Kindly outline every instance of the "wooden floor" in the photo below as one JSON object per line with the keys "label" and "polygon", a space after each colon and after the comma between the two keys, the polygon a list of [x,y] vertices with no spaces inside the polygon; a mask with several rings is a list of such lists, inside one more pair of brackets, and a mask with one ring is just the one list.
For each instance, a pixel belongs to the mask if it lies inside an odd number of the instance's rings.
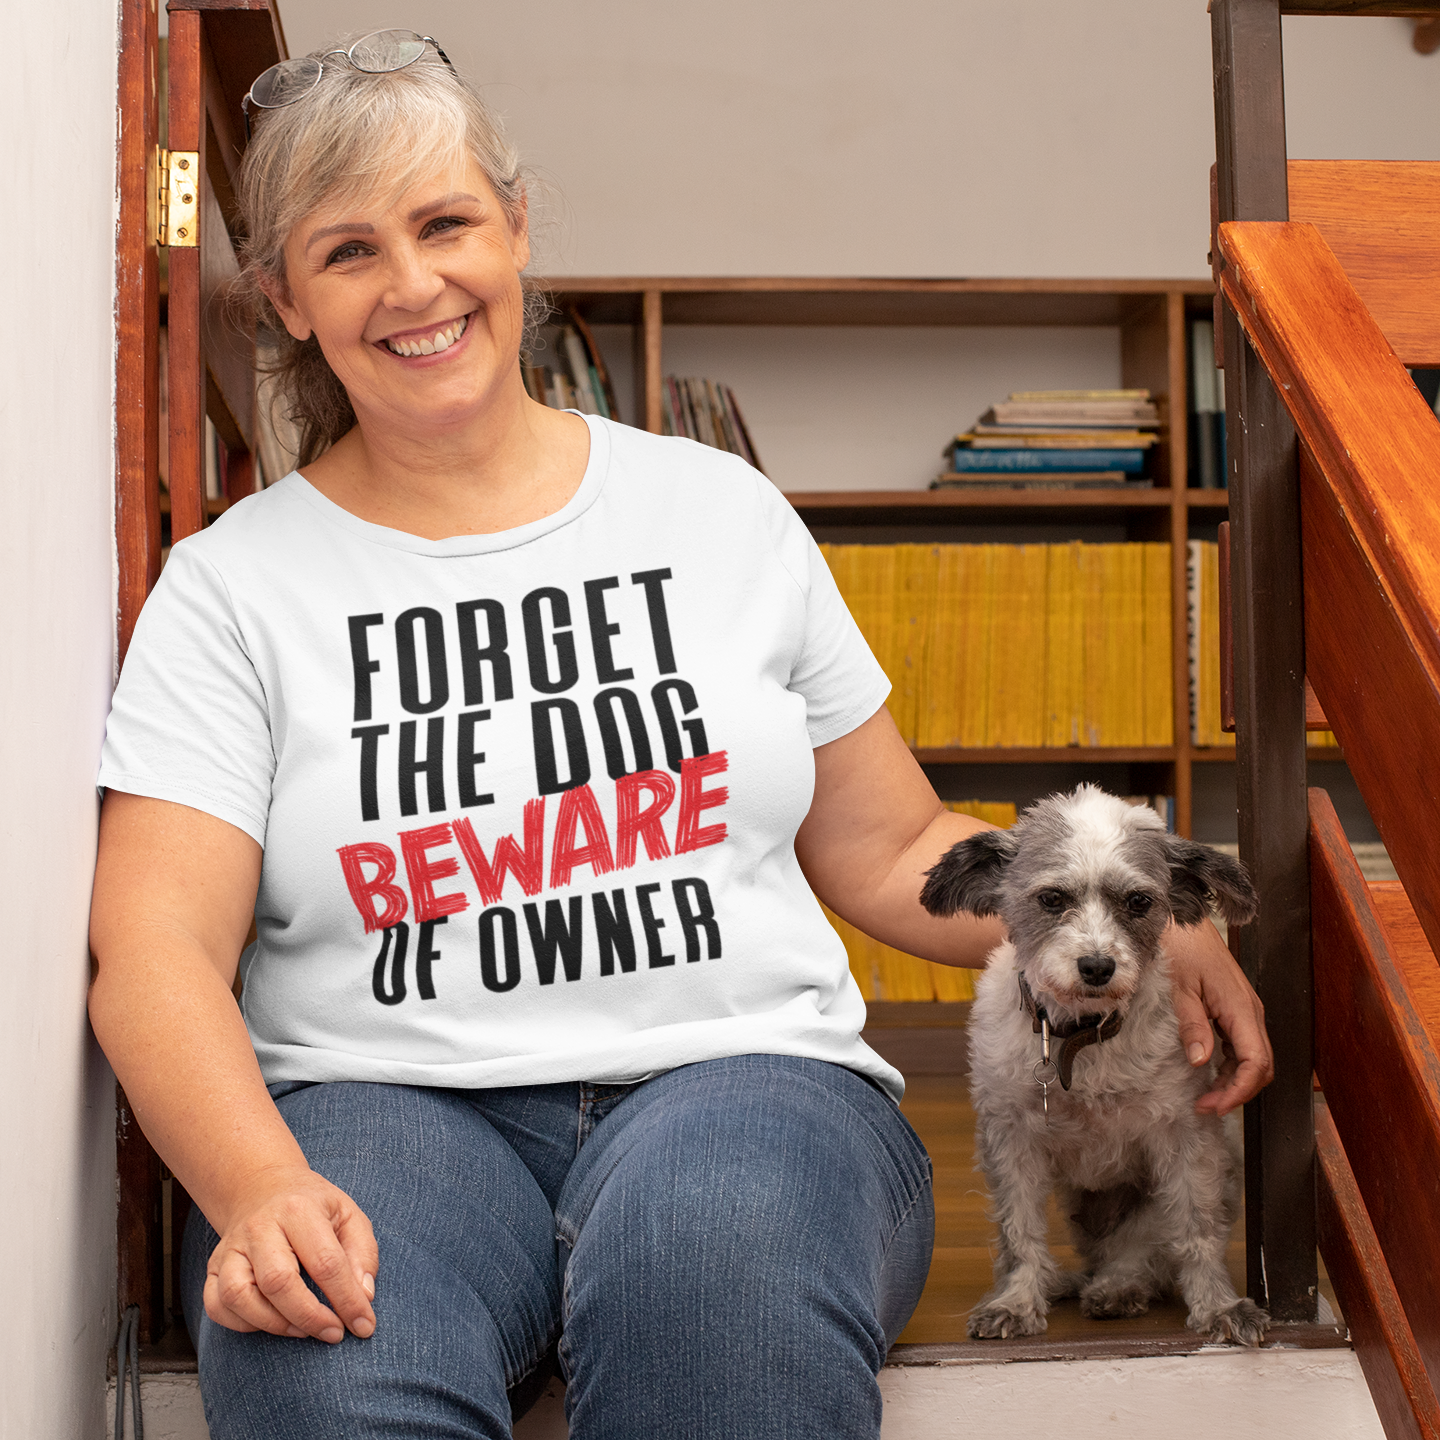
{"label": "wooden floor", "polygon": [[[966,1316],[992,1284],[991,1251],[995,1228],[986,1214],[988,1202],[983,1179],[973,1168],[974,1114],[969,1102],[966,1077],[957,1075],[916,1075],[909,1077],[902,1109],[923,1139],[934,1164],[936,1200],[935,1248],[929,1279],[917,1311],[900,1338],[900,1344],[965,1344],[979,1351],[998,1348],[1003,1342],[968,1340],[965,1333]],[[1045,1340],[1053,1342],[1102,1341],[1121,1342],[1187,1336],[1184,1307],[1175,1301],[1156,1306],[1145,1316],[1107,1321],[1087,1320],[1080,1315],[1076,1300],[1059,1302],[1051,1311]],[[1229,1269],[1239,1294],[1245,1291],[1243,1220],[1232,1238],[1228,1254]],[[1075,1266],[1074,1252],[1067,1243],[1065,1225],[1052,1205],[1051,1227],[1052,1249],[1065,1265]],[[1327,1280],[1321,1287],[1332,1307],[1336,1304]]]}

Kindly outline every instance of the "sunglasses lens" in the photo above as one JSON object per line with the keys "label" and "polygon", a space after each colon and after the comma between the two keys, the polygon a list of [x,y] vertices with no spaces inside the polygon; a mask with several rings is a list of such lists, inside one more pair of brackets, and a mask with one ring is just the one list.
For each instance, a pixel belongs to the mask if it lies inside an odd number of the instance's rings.
{"label": "sunglasses lens", "polygon": [[361,39],[348,52],[351,63],[358,69],[367,73],[386,73],[404,68],[420,58],[426,47],[425,39],[413,31],[394,29],[376,32]]}
{"label": "sunglasses lens", "polygon": [[317,58],[301,57],[280,62],[262,73],[253,83],[250,93],[251,103],[260,108],[269,109],[282,107],[300,99],[317,85],[323,68]]}

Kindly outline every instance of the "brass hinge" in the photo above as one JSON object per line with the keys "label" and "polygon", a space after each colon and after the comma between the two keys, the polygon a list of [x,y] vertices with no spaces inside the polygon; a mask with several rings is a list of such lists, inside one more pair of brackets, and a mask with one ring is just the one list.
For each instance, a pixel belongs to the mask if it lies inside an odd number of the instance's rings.
{"label": "brass hinge", "polygon": [[172,247],[194,247],[198,242],[199,152],[173,151],[159,150],[158,245]]}

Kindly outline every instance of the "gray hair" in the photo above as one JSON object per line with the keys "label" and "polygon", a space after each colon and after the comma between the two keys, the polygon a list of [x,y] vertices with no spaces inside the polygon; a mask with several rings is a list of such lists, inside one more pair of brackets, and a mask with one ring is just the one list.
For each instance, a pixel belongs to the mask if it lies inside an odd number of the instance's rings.
{"label": "gray hair", "polygon": [[[329,366],[314,335],[302,342],[292,338],[261,286],[287,286],[284,246],[295,225],[324,202],[362,201],[378,194],[390,201],[433,171],[437,157],[471,158],[480,167],[513,227],[525,224],[527,180],[501,126],[475,90],[428,48],[422,57],[402,70],[379,74],[362,73],[336,57],[327,61],[318,85],[302,100],[275,110],[259,111],[238,178],[238,205],[246,235],[234,298],[255,321],[261,347],[271,353],[264,368],[299,435],[297,466],[312,462],[356,423],[355,412],[341,382]],[[531,335],[549,306],[539,289],[526,285],[526,335]],[[311,52],[317,59],[337,46]]]}

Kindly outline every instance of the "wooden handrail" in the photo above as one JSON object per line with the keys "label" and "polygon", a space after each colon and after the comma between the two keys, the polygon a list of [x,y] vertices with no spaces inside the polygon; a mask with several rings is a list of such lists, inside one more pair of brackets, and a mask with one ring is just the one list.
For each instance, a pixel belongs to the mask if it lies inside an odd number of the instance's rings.
{"label": "wooden handrail", "polygon": [[1305,666],[1433,947],[1440,951],[1440,849],[1431,840],[1440,806],[1440,426],[1315,227],[1306,224],[1243,222],[1220,226],[1224,292],[1292,418],[1300,439],[1306,635]]}

